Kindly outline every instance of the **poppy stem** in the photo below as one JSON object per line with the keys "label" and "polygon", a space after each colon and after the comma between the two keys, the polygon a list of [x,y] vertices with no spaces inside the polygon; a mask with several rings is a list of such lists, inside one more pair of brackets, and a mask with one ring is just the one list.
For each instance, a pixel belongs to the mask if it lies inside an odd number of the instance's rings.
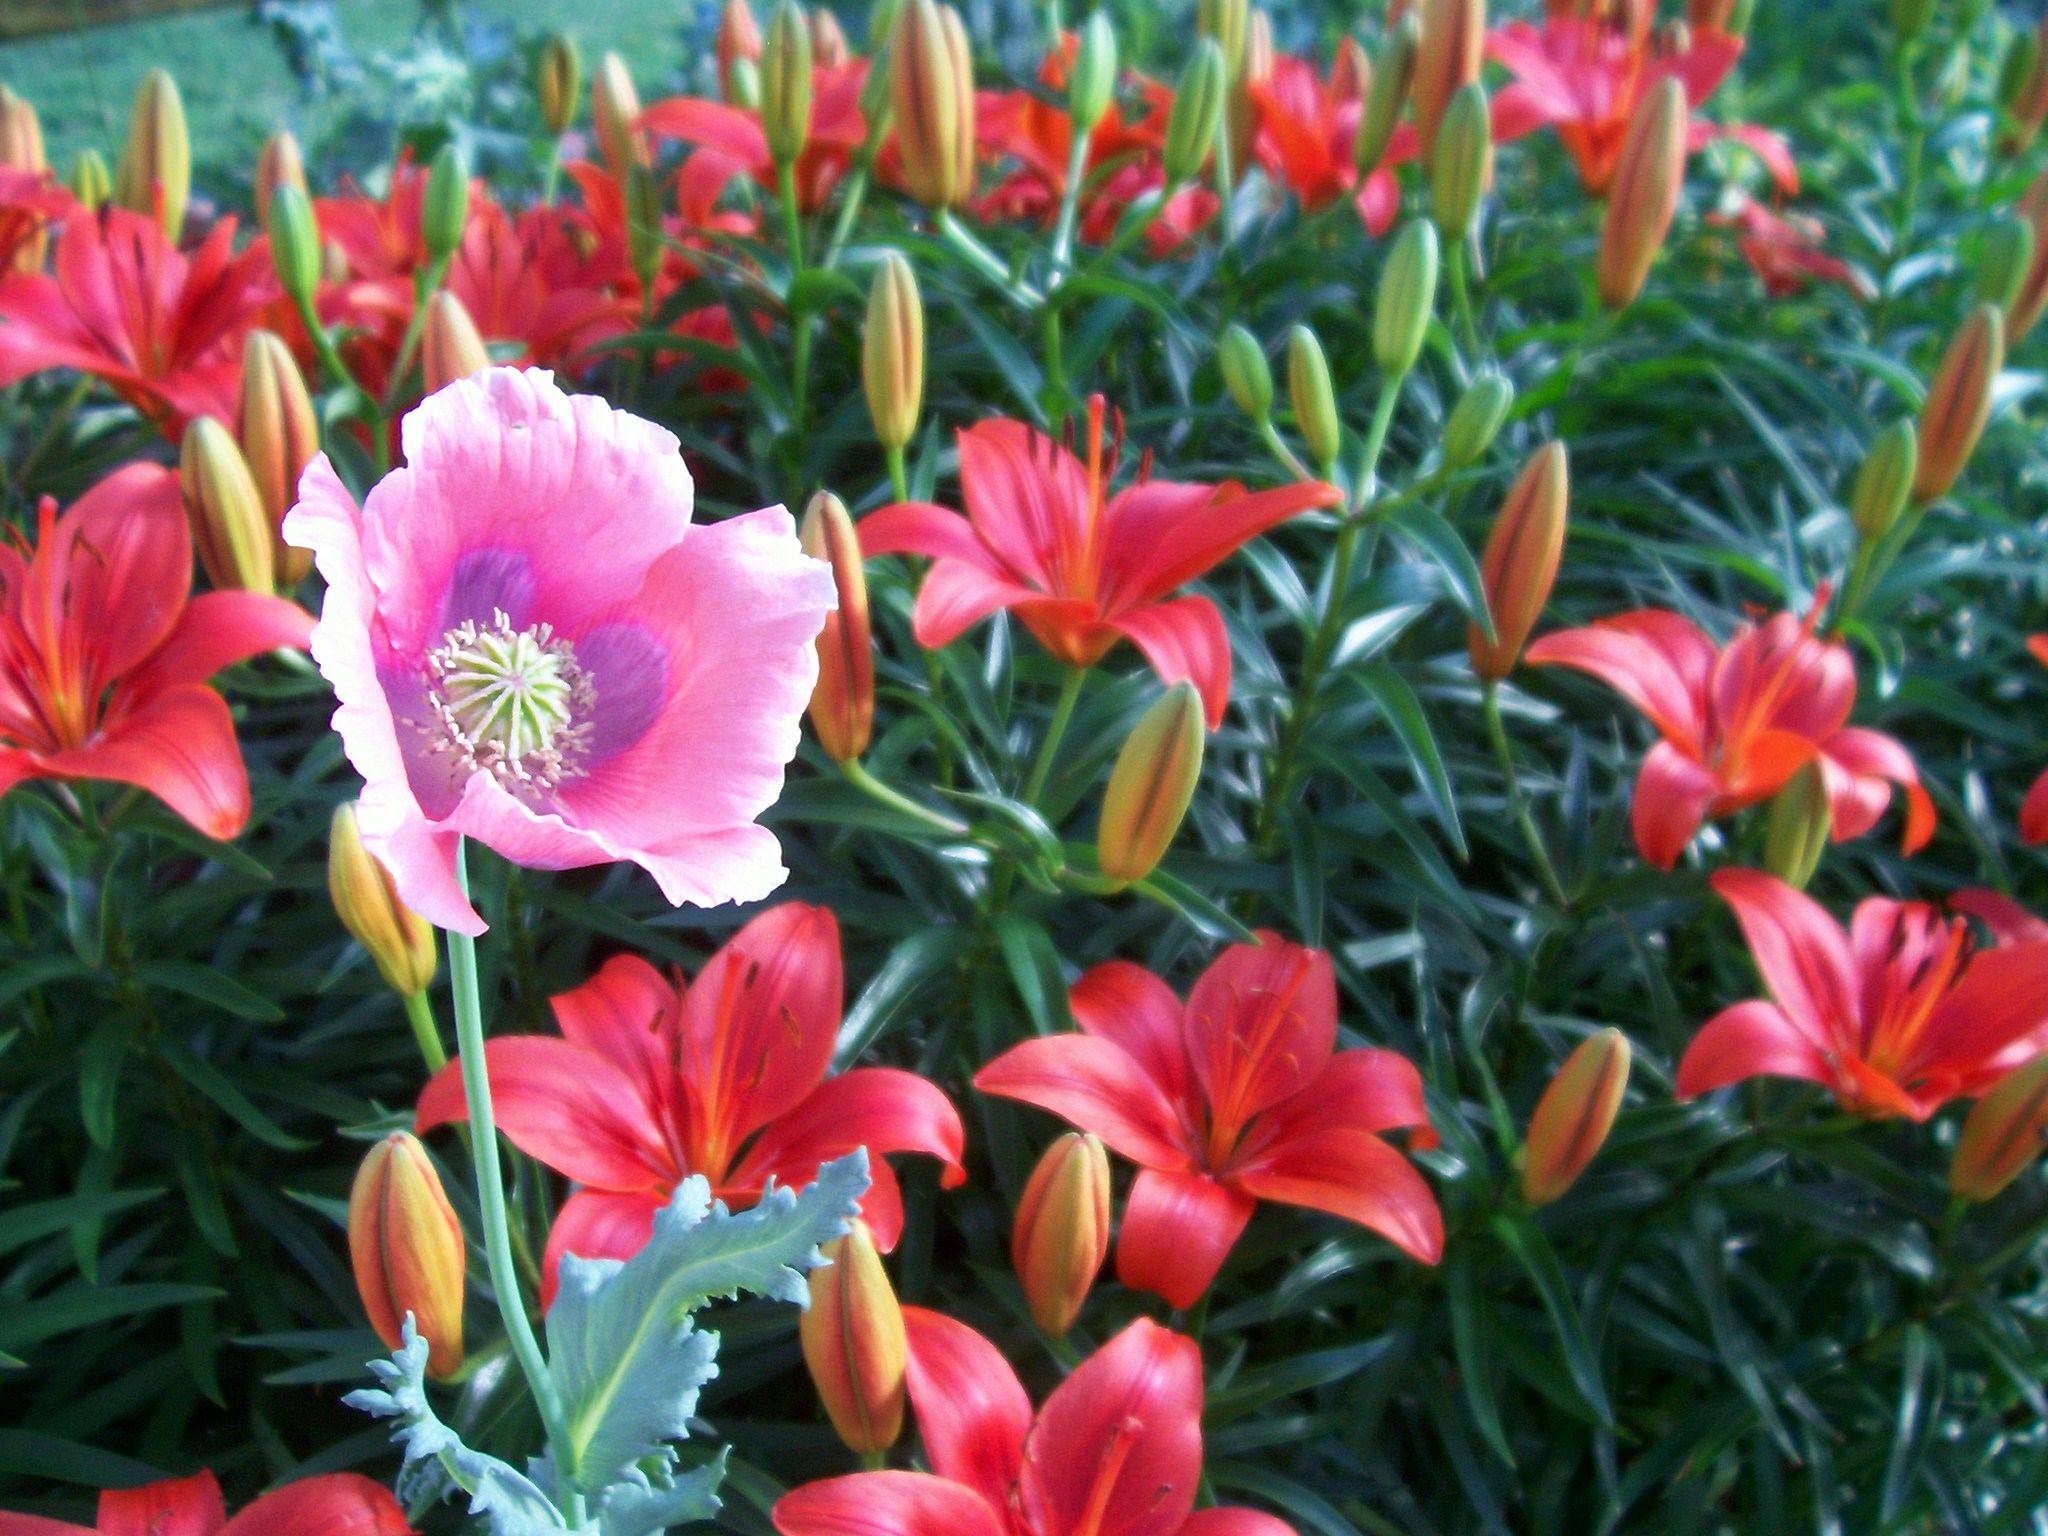
{"label": "poppy stem", "polygon": [[1510,813],[1518,825],[1547,892],[1555,906],[1561,911],[1570,911],[1571,903],[1534,821],[1530,804],[1522,787],[1499,706],[1497,684],[1488,680],[1482,691],[1483,711],[1490,740],[1504,775]]}

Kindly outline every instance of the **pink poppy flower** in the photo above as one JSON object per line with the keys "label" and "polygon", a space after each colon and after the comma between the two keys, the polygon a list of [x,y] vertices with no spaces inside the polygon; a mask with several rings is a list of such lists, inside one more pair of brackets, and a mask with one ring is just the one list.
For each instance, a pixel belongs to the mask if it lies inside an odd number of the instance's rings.
{"label": "pink poppy flower", "polygon": [[690,527],[692,484],[672,434],[588,396],[566,396],[545,372],[492,368],[439,391],[402,421],[405,467],[392,471],[358,507],[323,455],[309,465],[284,533],[313,552],[328,589],[312,653],[337,692],[336,728],[366,785],[358,811],[364,844],[387,865],[405,902],[437,925],[473,935],[485,929],[456,882],[457,843],[466,835],[529,867],[561,869],[627,859],[649,870],[670,902],[706,905],[762,898],[785,878],[774,836],[754,821],[778,796],[816,673],[813,641],[834,598],[829,570],[801,554],[791,517],[778,506],[708,527]]}

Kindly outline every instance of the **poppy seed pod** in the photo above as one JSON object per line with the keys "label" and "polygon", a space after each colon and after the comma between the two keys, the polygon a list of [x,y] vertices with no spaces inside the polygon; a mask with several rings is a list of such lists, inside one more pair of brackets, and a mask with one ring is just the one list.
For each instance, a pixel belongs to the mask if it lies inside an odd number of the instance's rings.
{"label": "poppy seed pod", "polygon": [[1107,1257],[1110,1242],[1111,1172],[1104,1145],[1096,1135],[1070,1132],[1053,1141],[1035,1167],[1020,1198],[1013,1227],[1012,1258],[1035,1324],[1049,1336],[1059,1338],[1071,1330]]}
{"label": "poppy seed pod", "polygon": [[214,417],[198,417],[187,426],[180,449],[180,489],[196,552],[213,588],[272,594],[276,588],[273,558],[274,532],[253,479],[232,433]]}
{"label": "poppy seed pod", "polygon": [[2039,1155],[2048,1136],[2048,1055],[2042,1055],[2005,1075],[1975,1103],[1966,1118],[1950,1165],[1949,1184],[1953,1195],[1979,1204],[1995,1198]]}
{"label": "poppy seed pod", "polygon": [[1288,354],[1289,406],[1319,474],[1327,479],[1341,449],[1341,425],[1326,357],[1316,334],[1306,325],[1296,325],[1290,330]]}
{"label": "poppy seed pod", "polygon": [[866,1223],[855,1219],[845,1234],[821,1246],[828,1263],[809,1272],[810,1303],[798,1322],[802,1352],[820,1398],[841,1440],[858,1455],[875,1455],[887,1450],[900,1435],[904,1411],[907,1341],[901,1309]]}
{"label": "poppy seed pod", "polygon": [[461,242],[467,218],[470,192],[468,166],[458,146],[452,141],[443,144],[432,158],[421,205],[421,238],[430,260],[438,262],[452,255]]}
{"label": "poppy seed pod", "polygon": [[1166,186],[1175,188],[1199,176],[1213,151],[1222,120],[1225,98],[1228,92],[1227,72],[1223,54],[1214,39],[1205,38],[1199,43],[1177,80],[1161,157]]}
{"label": "poppy seed pod", "polygon": [[1482,198],[1492,179],[1494,159],[1487,94],[1476,82],[1457,91],[1446,111],[1440,128],[1436,157],[1431,179],[1431,214],[1446,243],[1462,240],[1471,228]]}
{"label": "poppy seed pod", "polygon": [[1404,226],[1395,239],[1381,275],[1376,300],[1373,333],[1374,356],[1379,368],[1390,380],[1405,376],[1418,358],[1434,309],[1438,276],[1439,254],[1436,230],[1427,220],[1415,219]]}
{"label": "poppy seed pod", "polygon": [[728,0],[721,12],[715,40],[715,50],[720,90],[728,101],[733,100],[733,77],[736,66],[743,62],[757,65],[763,56],[764,42],[749,0]]}
{"label": "poppy seed pod", "polygon": [[1445,424],[1442,440],[1442,468],[1452,473],[1477,461],[1491,445],[1515,399],[1514,386],[1503,373],[1489,371],[1476,376],[1456,403]]}
{"label": "poppy seed pod", "polygon": [[281,522],[296,500],[300,476],[320,447],[318,420],[303,377],[288,346],[275,333],[252,329],[245,343],[237,426],[242,452],[272,532],[273,561],[278,587],[287,591],[297,586],[311,570],[312,552],[283,543]]}
{"label": "poppy seed pod", "polygon": [[2002,218],[1993,224],[1984,236],[1978,259],[1975,284],[1977,302],[1992,305],[2007,313],[2020,296],[2033,262],[2036,233],[2030,222],[2020,218]]}
{"label": "poppy seed pod", "polygon": [[816,642],[820,669],[807,711],[821,746],[832,760],[841,764],[861,757],[870,741],[874,706],[874,671],[868,599],[859,540],[843,501],[827,491],[813,496],[801,523],[801,542],[805,553],[831,567],[837,599],[836,609],[827,614]]}
{"label": "poppy seed pod", "polygon": [[4,86],[0,86],[0,167],[40,174],[49,169],[38,113],[30,102]]}
{"label": "poppy seed pod", "polygon": [[761,83],[761,126],[771,157],[778,166],[793,164],[802,153],[810,137],[813,102],[813,82],[810,29],[801,7],[793,0],[781,0],[771,17],[759,64]]}
{"label": "poppy seed pod", "polygon": [[957,207],[973,193],[975,145],[975,97],[969,46],[960,17],[952,7],[932,0],[905,0],[897,20],[890,74],[898,143],[905,179],[914,197],[936,213]]}
{"label": "poppy seed pod", "polygon": [[1377,169],[1384,158],[1412,90],[1421,38],[1421,19],[1411,12],[1390,28],[1371,71],[1371,77],[1353,147],[1355,168],[1362,179]]}
{"label": "poppy seed pod", "polygon": [[301,306],[310,306],[321,277],[322,251],[311,205],[303,189],[283,182],[274,191],[266,226],[274,268],[285,295]]}
{"label": "poppy seed pod", "polygon": [[490,365],[488,349],[464,303],[444,287],[429,298],[419,347],[424,393],[433,394],[456,380],[467,377]]}
{"label": "poppy seed pod", "polygon": [[374,1331],[389,1349],[401,1346],[403,1322],[409,1313],[419,1336],[428,1342],[427,1373],[443,1379],[461,1367],[464,1356],[462,1329],[466,1252],[464,1236],[433,1165],[415,1136],[396,1131],[372,1148],[357,1172],[347,1206],[349,1247],[357,1287]]}
{"label": "poppy seed pod", "polygon": [[1993,386],[2004,362],[2004,331],[2002,311],[1986,304],[1975,311],[1952,338],[1930,386],[1919,421],[1917,470],[1913,484],[1913,499],[1925,503],[1940,498],[1951,489],[1971,457],[1989,419]]}
{"label": "poppy seed pod", "polygon": [[1433,168],[1441,120],[1457,92],[1477,80],[1482,62],[1486,31],[1486,0],[1424,0],[1418,11],[1421,18],[1421,33],[1411,91],[1414,104],[1421,158],[1425,168]]}
{"label": "poppy seed pod", "polygon": [[1868,450],[1853,483],[1850,502],[1851,517],[1861,539],[1872,544],[1890,532],[1907,505],[1917,473],[1918,443],[1913,423],[1902,419],[1880,433]]}
{"label": "poppy seed pod", "polygon": [[1550,441],[1536,451],[1512,485],[1490,533],[1481,562],[1481,576],[1496,635],[1489,642],[1477,624],[1468,625],[1468,645],[1474,672],[1488,683],[1497,682],[1513,671],[1548,599],[1558,571],[1568,523],[1569,485],[1568,457],[1564,444]]}
{"label": "poppy seed pod", "polygon": [[116,164],[114,201],[116,205],[158,220],[168,237],[176,242],[183,226],[191,179],[191,148],[182,100],[173,76],[159,67],[147,72],[134,98],[127,140]]}
{"label": "poppy seed pod", "polygon": [[580,52],[572,36],[557,31],[546,39],[536,60],[536,89],[542,121],[549,134],[559,137],[575,122],[582,85],[582,62]]}
{"label": "poppy seed pod", "polygon": [[1105,12],[1096,10],[1082,27],[1067,87],[1068,114],[1075,131],[1086,134],[1093,131],[1107,109],[1114,93],[1118,66],[1117,38],[1111,20]]}
{"label": "poppy seed pod", "polygon": [[863,383],[878,442],[886,449],[901,450],[915,433],[921,411],[925,366],[924,316],[921,297],[912,267],[901,255],[891,251],[878,265],[870,291],[862,354]]}
{"label": "poppy seed pod", "polygon": [[1240,409],[1261,424],[1269,418],[1274,399],[1274,383],[1269,363],[1257,338],[1241,323],[1233,323],[1226,328],[1218,346],[1218,365],[1226,389]]}
{"label": "poppy seed pod", "polygon": [[1145,878],[1157,867],[1177,833],[1200,778],[1206,736],[1204,710],[1198,691],[1184,680],[1171,688],[1143,714],[1119,753],[1104,796],[1098,828],[1098,860],[1105,874],[1124,885]]}
{"label": "poppy seed pod", "polygon": [[1522,1173],[1523,1197],[1533,1205],[1549,1204],[1565,1194],[1597,1154],[1609,1134],[1624,1097],[1631,1066],[1631,1048],[1624,1034],[1609,1027],[1589,1037],[1573,1051],[1545,1089],[1530,1119]]}
{"label": "poppy seed pod", "polygon": [[[81,206],[88,212],[96,212],[110,201],[112,193],[112,177],[106,162],[97,150],[88,147],[80,152],[74,161],[69,186]],[[34,265],[40,267],[40,259]]]}
{"label": "poppy seed pod", "polygon": [[284,184],[294,185],[303,193],[309,193],[302,153],[296,137],[289,130],[279,130],[266,141],[259,155],[255,171],[253,189],[255,211],[259,225],[267,228],[271,204],[277,187]]}
{"label": "poppy seed pod", "polygon": [[646,137],[633,126],[641,111],[640,99],[624,60],[613,50],[603,54],[591,81],[591,103],[593,126],[603,162],[613,177],[623,181],[628,166],[650,162]]}
{"label": "poppy seed pod", "polygon": [[404,905],[387,870],[362,844],[354,806],[346,801],[336,807],[331,821],[328,872],[329,897],[342,925],[372,959],[386,983],[401,996],[411,997],[427,990],[437,971],[437,952],[433,926]]}
{"label": "poppy seed pod", "polygon": [[1666,77],[1646,93],[1630,120],[1609,189],[1598,264],[1598,291],[1605,306],[1615,310],[1626,308],[1639,294],[1654,260],[1666,240],[1678,203],[1686,161],[1688,113],[1684,88],[1676,78]]}
{"label": "poppy seed pod", "polygon": [[1812,761],[1802,766],[1771,801],[1762,868],[1796,890],[1803,890],[1812,878],[1825,851],[1832,827],[1832,811],[1820,771]]}
{"label": "poppy seed pod", "polygon": [[851,61],[851,50],[843,28],[832,11],[824,5],[819,5],[809,13],[813,63],[819,68],[839,69]]}

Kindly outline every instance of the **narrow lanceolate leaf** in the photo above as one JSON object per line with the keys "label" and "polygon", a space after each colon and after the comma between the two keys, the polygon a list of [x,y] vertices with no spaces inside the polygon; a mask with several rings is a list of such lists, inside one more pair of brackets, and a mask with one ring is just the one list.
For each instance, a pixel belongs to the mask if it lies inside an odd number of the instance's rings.
{"label": "narrow lanceolate leaf", "polygon": [[1563,1271],[1546,1237],[1531,1221],[1499,1214],[1490,1224],[1494,1233],[1521,1265],[1536,1290],[1554,1326],[1572,1384],[1594,1418],[1604,1426],[1613,1425],[1613,1415],[1599,1365]]}

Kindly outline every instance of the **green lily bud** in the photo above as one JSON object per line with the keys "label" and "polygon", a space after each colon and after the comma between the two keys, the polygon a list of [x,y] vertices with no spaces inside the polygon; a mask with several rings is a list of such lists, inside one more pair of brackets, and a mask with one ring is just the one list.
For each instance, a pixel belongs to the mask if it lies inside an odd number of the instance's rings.
{"label": "green lily bud", "polygon": [[119,156],[114,177],[114,201],[118,206],[158,219],[167,236],[176,241],[182,229],[191,185],[191,148],[185,113],[177,83],[165,69],[152,68],[144,78],[135,96],[127,140]]}
{"label": "green lily bud", "polygon": [[74,162],[70,185],[73,194],[88,212],[95,212],[110,199],[112,191],[111,175],[105,160],[96,149],[86,148],[80,152]]}
{"label": "green lily bud", "polygon": [[1860,538],[1867,543],[1881,539],[1891,530],[1907,505],[1917,471],[1918,441],[1913,422],[1902,419],[1880,433],[1869,449],[1854,481],[1849,507]]}
{"label": "green lily bud", "polygon": [[1935,11],[1937,0],[1890,0],[1890,20],[1900,43],[1914,42],[1927,28]]}
{"label": "green lily bud", "polygon": [[1484,87],[1475,82],[1460,89],[1452,98],[1440,126],[1431,184],[1432,215],[1446,243],[1462,240],[1470,228],[1493,174],[1494,148],[1491,137],[1488,100]]}
{"label": "green lily bud", "polygon": [[1327,361],[1317,335],[1305,325],[1295,325],[1289,335],[1288,368],[1289,403],[1318,473],[1327,478],[1338,456],[1341,444],[1341,428]]}
{"label": "green lily bud", "polygon": [[303,190],[286,182],[274,189],[267,229],[274,266],[283,291],[296,304],[310,304],[318,285],[321,269],[321,251],[317,227],[310,202]]}
{"label": "green lily bud", "polygon": [[1214,148],[1222,120],[1228,85],[1224,56],[1213,38],[1203,39],[1179,75],[1170,112],[1163,152],[1164,181],[1169,190],[1198,177]]}
{"label": "green lily bud", "polygon": [[1388,34],[1373,65],[1371,87],[1367,93],[1354,146],[1354,163],[1361,179],[1377,169],[1384,157],[1412,89],[1421,38],[1420,17],[1411,10]]}
{"label": "green lily bud", "polygon": [[422,202],[421,233],[429,258],[438,261],[450,256],[461,243],[468,210],[469,178],[467,165],[458,147],[452,141],[443,144],[433,157]]}
{"label": "green lily bud", "polygon": [[1224,332],[1218,346],[1218,361],[1225,387],[1237,405],[1257,422],[1264,423],[1269,417],[1274,398],[1274,382],[1266,356],[1256,337],[1244,325],[1233,323]]}
{"label": "green lily bud", "polygon": [[1419,355],[1434,308],[1438,276],[1439,255],[1436,228],[1426,220],[1415,219],[1403,227],[1396,237],[1380,279],[1373,330],[1374,355],[1379,368],[1390,379],[1401,378],[1411,369]]}
{"label": "green lily bud", "polygon": [[2035,254],[2036,233],[2031,224],[2023,219],[2005,218],[1995,223],[1985,235],[1976,272],[1977,301],[2010,311],[2022,290]]}
{"label": "green lily bud", "polygon": [[1194,686],[1184,681],[1171,688],[1144,713],[1120,751],[1104,796],[1098,831],[1098,858],[1106,875],[1125,884],[1145,878],[1157,867],[1178,831],[1199,780],[1206,736],[1203,704]]}
{"label": "green lily bud", "polygon": [[770,20],[759,65],[762,128],[772,157],[778,166],[792,164],[803,153],[811,128],[813,82],[810,27],[796,0],[781,0]]}
{"label": "green lily bud", "polygon": [[1249,0],[1198,0],[1196,21],[1198,37],[1215,41],[1223,55],[1227,79],[1235,80],[1241,71],[1250,25]]}
{"label": "green lily bud", "polygon": [[1515,398],[1514,386],[1502,373],[1486,372],[1476,377],[1455,405],[1446,422],[1442,440],[1442,466],[1445,471],[1454,472],[1477,461],[1494,440]]}
{"label": "green lily bud", "polygon": [[1832,826],[1832,812],[1820,773],[1813,763],[1804,765],[1773,799],[1767,828],[1763,868],[1795,889],[1803,889],[1810,882],[1825,851]]}
{"label": "green lily bud", "polygon": [[1068,111],[1075,132],[1090,133],[1106,111],[1114,91],[1118,65],[1117,39],[1108,15],[1098,9],[1081,29],[1075,61],[1068,83]]}
{"label": "green lily bud", "polygon": [[627,218],[627,240],[630,263],[644,290],[651,289],[661,263],[664,245],[660,189],[653,169],[635,161],[627,167],[624,189]]}
{"label": "green lily bud", "polygon": [[543,122],[550,134],[560,136],[575,120],[582,84],[582,62],[580,53],[572,37],[557,31],[546,40],[539,55],[536,68],[536,87]]}

